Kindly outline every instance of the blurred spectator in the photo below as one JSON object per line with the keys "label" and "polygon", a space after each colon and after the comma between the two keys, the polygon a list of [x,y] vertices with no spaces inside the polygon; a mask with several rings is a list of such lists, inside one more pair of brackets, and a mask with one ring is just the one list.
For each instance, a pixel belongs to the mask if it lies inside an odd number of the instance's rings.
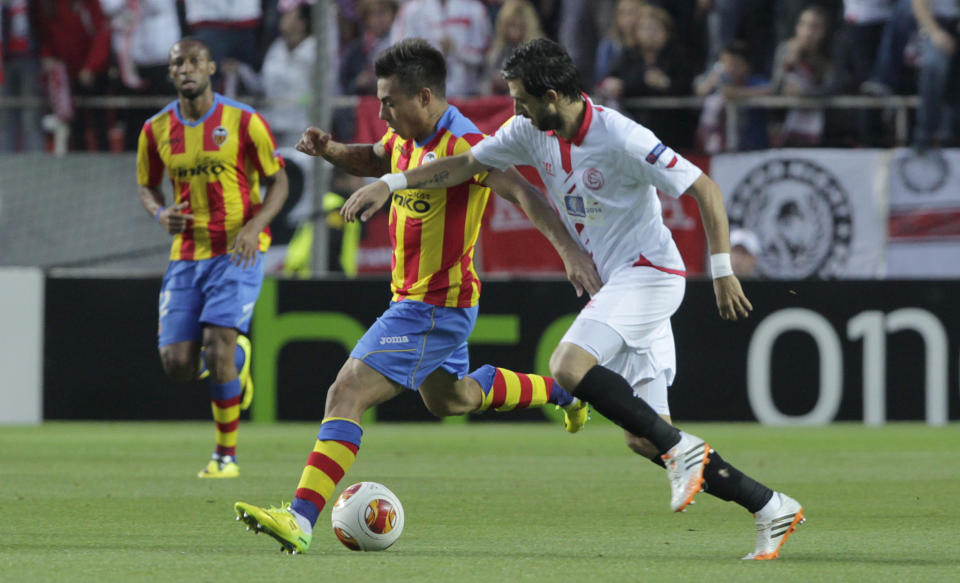
{"label": "blurred spectator", "polygon": [[638,43],[637,28],[641,7],[645,5],[645,0],[618,0],[612,24],[608,32],[598,43],[594,69],[594,78],[595,84],[599,84],[610,75],[614,67],[619,63],[622,52],[627,47],[635,47]]}
{"label": "blurred spectator", "polygon": [[[228,58],[223,65],[224,74],[229,75],[238,74],[246,92],[267,97],[267,104],[259,110],[270,126],[277,144],[281,146],[294,146],[309,123],[309,110],[314,89],[314,66],[317,48],[315,36],[310,35],[312,16],[312,7],[305,3],[288,3],[280,7],[279,36],[270,46],[264,58],[262,70],[258,75],[248,64]],[[331,60],[330,80],[336,78],[336,59]],[[333,96],[338,93],[336,86],[330,86],[329,80],[325,91]]]}
{"label": "blurred spectator", "polygon": [[479,95],[483,88],[483,71],[486,51],[490,43],[491,25],[486,7],[478,0],[407,0],[400,8],[391,31],[391,45],[405,38],[416,37],[424,38],[444,54],[447,66],[447,82],[446,89],[448,97],[462,97]]}
{"label": "blurred spectator", "polygon": [[[875,59],[872,74],[859,88],[862,93],[883,96],[907,91],[906,87],[913,84],[905,83],[907,54],[916,30],[916,21],[913,14],[912,0],[896,0],[891,18],[886,22]],[[913,92],[912,86],[908,92]]]}
{"label": "blurred spectator", "polygon": [[960,0],[913,0],[914,13],[922,35],[918,84],[918,91],[921,101],[917,114],[917,122],[915,130],[915,146],[921,149],[946,144],[952,137],[952,126],[957,107],[960,103],[960,51],[958,45],[960,33]]}
{"label": "blurred spectator", "polygon": [[561,41],[580,73],[584,87],[590,87],[592,80],[596,78],[594,67],[598,45],[600,41],[612,25],[617,0],[561,0],[557,37]]}
{"label": "blurred spectator", "polygon": [[735,228],[730,231],[731,263],[735,275],[742,279],[753,278],[757,277],[757,268],[758,258],[761,252],[760,240],[755,233],[747,229]]}
{"label": "blurred spectator", "polygon": [[[0,15],[0,52],[2,56],[2,77],[0,81],[3,97],[28,99],[39,97],[39,78],[40,68],[35,41],[30,21],[27,0],[13,0],[3,3]],[[4,136],[0,144],[0,152],[27,151],[38,151],[43,149],[43,136],[40,124],[40,107],[28,106],[0,109],[0,130]]]}
{"label": "blurred spectator", "polygon": [[563,0],[532,0],[542,26],[545,37],[554,39],[558,37],[557,30],[558,32]]}
{"label": "blurred spectator", "polygon": [[885,26],[893,14],[893,6],[890,0],[844,0],[843,6],[844,12],[843,24],[835,40],[837,70],[843,93],[855,93],[860,86],[870,75],[873,70]]}
{"label": "blurred spectator", "polygon": [[[321,198],[322,206],[321,213],[326,219],[328,242],[328,268],[334,272],[342,272],[349,277],[355,277],[358,271],[357,257],[361,236],[365,225],[358,221],[346,223],[339,212],[349,195],[364,184],[364,178],[350,175],[334,167],[331,178],[331,189]],[[283,274],[288,277],[311,278],[314,226],[317,216],[310,215],[297,226],[289,242],[282,269]]]}
{"label": "blurred spectator", "polygon": [[[176,0],[100,0],[103,10],[111,19],[112,45],[123,93],[136,96],[152,96],[168,94],[171,88],[169,79],[168,56],[170,47],[182,37],[176,6]],[[123,150],[135,150],[140,129],[146,119],[156,112],[157,107],[135,108],[120,109],[123,138]]]}
{"label": "blurred spectator", "polygon": [[[698,141],[702,150],[711,154],[733,149],[727,142],[726,129],[726,101],[769,94],[769,81],[761,75],[752,73],[749,48],[745,41],[737,39],[731,42],[721,53],[718,61],[708,72],[697,79],[694,84],[696,95],[705,97],[698,128]],[[767,148],[767,111],[759,108],[739,108],[737,121],[736,150],[749,150]]]}
{"label": "blurred spectator", "polygon": [[686,59],[692,76],[697,72],[704,71],[709,43],[706,14],[701,0],[647,0],[652,4],[659,6],[669,12],[674,21],[675,38],[682,39]]}
{"label": "blurred spectator", "polygon": [[374,95],[376,91],[376,78],[373,68],[373,62],[379,53],[390,45],[390,31],[396,16],[397,6],[395,0],[365,0],[361,7],[364,25],[362,34],[345,48],[340,67],[339,77],[341,87],[344,93],[350,95]]}
{"label": "blurred spectator", "polygon": [[503,63],[521,43],[544,36],[535,8],[528,0],[506,0],[499,11],[495,21],[493,42],[487,54],[487,78],[490,82],[490,94],[505,95],[509,94],[509,90],[505,81],[500,73]]}
{"label": "blurred spectator", "polygon": [[[808,0],[698,0],[702,10],[706,10],[706,25],[708,33],[708,51],[706,63],[718,62],[720,53],[736,39],[744,40],[753,50],[748,56],[752,71],[766,75],[771,65],[769,57],[775,44],[776,32],[785,12],[789,12],[793,4],[799,1],[808,2]],[[791,26],[794,21],[790,19]]]}
{"label": "blurred spectator", "polygon": [[[847,94],[858,93],[861,86],[871,76],[884,30],[892,15],[894,6],[891,0],[843,0],[843,23],[834,42],[835,81],[837,92]],[[830,128],[843,134],[851,134],[847,141],[862,145],[877,145],[883,133],[882,110],[863,109],[833,116],[829,124]]]}
{"label": "blurred spectator", "polygon": [[[255,69],[259,68],[260,53],[258,49],[258,29],[261,23],[262,13],[261,0],[183,0],[190,34],[203,42],[209,47],[212,59],[219,67],[228,59],[240,61]],[[215,91],[223,91],[223,78],[219,71],[213,78]]]}
{"label": "blurred spectator", "polygon": [[[798,18],[794,36],[779,45],[775,54],[771,90],[773,94],[799,97],[806,96],[824,96],[834,88],[832,65],[829,55],[828,13],[815,4],[803,10]],[[822,109],[792,108],[787,113],[779,133],[778,146],[817,146],[822,138],[825,117]]]}
{"label": "blurred spectator", "polygon": [[[690,95],[691,79],[682,46],[673,41],[673,19],[666,10],[654,5],[640,6],[637,20],[636,45],[625,47],[609,76],[601,82],[599,94],[615,103],[635,98]],[[650,109],[628,105],[624,108],[632,118],[652,131],[665,142],[679,148],[691,147],[695,130],[695,123],[692,112],[687,109]]]}
{"label": "blurred spectator", "polygon": [[[106,75],[110,54],[110,34],[109,25],[97,0],[38,0],[30,4],[31,15],[37,35],[42,67],[49,78],[58,79],[56,72],[61,66],[65,69],[71,95],[82,97],[103,95],[106,91]],[[103,109],[82,108],[75,113],[71,126],[70,145],[72,149],[102,150],[106,147],[105,118]]]}

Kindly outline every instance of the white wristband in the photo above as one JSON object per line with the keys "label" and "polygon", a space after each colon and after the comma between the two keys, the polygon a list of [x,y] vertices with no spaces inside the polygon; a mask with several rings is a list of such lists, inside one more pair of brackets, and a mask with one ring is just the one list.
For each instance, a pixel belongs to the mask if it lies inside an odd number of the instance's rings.
{"label": "white wristband", "polygon": [[404,173],[400,172],[401,173],[389,173],[382,176],[379,179],[387,184],[391,193],[407,188],[407,179]]}
{"label": "white wristband", "polygon": [[716,279],[734,274],[731,263],[730,253],[719,253],[710,255],[711,272],[712,278]]}

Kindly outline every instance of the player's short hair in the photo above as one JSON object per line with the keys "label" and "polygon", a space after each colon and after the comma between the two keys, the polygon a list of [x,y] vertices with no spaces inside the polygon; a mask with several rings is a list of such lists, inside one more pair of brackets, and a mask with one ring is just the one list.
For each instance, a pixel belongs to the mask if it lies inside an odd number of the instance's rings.
{"label": "player's short hair", "polygon": [[389,47],[378,55],[374,64],[374,71],[377,78],[386,78],[395,76],[402,91],[408,95],[414,95],[426,86],[439,98],[445,98],[446,68],[444,56],[423,38],[407,38]]}
{"label": "player's short hair", "polygon": [[196,37],[190,36],[184,36],[172,45],[170,50],[172,51],[173,47],[177,45],[191,44],[200,47],[206,54],[208,60],[213,60],[211,51],[208,45],[203,41]]}
{"label": "player's short hair", "polygon": [[547,90],[552,89],[561,95],[578,101],[583,91],[583,85],[579,72],[568,53],[557,43],[544,37],[524,42],[507,58],[503,66],[502,73],[506,80],[521,80],[527,93],[538,98],[543,96]]}

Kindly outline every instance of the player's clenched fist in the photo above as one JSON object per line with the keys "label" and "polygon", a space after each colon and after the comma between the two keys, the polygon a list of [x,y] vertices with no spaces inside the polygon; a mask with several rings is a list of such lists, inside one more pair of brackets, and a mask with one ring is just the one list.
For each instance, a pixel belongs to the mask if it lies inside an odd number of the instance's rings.
{"label": "player's clenched fist", "polygon": [[323,130],[315,127],[310,127],[305,130],[296,146],[296,150],[312,156],[320,156],[326,149],[327,145],[331,139],[331,135]]}
{"label": "player's clenched fist", "polygon": [[159,223],[171,234],[175,235],[181,233],[186,229],[188,222],[193,220],[193,214],[179,212],[187,206],[188,202],[182,202],[174,206],[162,210],[157,218]]}

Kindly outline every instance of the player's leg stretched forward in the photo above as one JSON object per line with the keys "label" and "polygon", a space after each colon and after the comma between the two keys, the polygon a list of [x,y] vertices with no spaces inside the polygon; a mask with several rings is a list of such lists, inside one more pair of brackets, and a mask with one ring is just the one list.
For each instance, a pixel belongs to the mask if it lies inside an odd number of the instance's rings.
{"label": "player's leg stretched forward", "polygon": [[[466,342],[476,317],[476,309],[442,308],[418,302],[405,301],[393,304],[363,336],[338,374],[326,397],[325,414],[313,450],[309,456],[291,504],[287,507],[262,508],[243,502],[235,504],[236,516],[256,532],[266,532],[280,542],[284,551],[303,552],[310,546],[313,526],[343,477],[353,463],[361,445],[361,417],[367,409],[392,398],[408,387],[418,387],[428,409],[439,417],[489,409],[495,404],[500,410],[550,403],[563,407],[566,413],[568,430],[580,429],[586,417],[586,407],[550,379],[536,375],[522,375],[489,366],[481,367],[468,375],[468,351]],[[382,338],[401,339],[389,342],[390,350],[383,349]]]}
{"label": "player's leg stretched forward", "polygon": [[[262,508],[240,501],[235,506],[238,518],[256,532],[266,532],[281,543],[283,550],[293,553],[301,553],[309,549],[313,528],[335,489],[353,463],[361,445],[362,429],[359,421],[367,409],[394,397],[404,390],[403,386],[389,379],[360,360],[352,358],[344,365],[327,395],[325,415],[313,450],[309,456],[295,493],[293,502],[287,507]],[[586,406],[561,388],[548,377],[518,373],[485,365],[469,375],[459,379],[444,370],[435,370],[422,384],[420,391],[429,410],[439,417],[488,410],[491,403],[499,402],[499,411],[552,403],[563,408],[566,414],[565,427],[579,429],[586,420]],[[498,383],[516,385],[513,389],[494,389]],[[499,393],[495,401],[488,395],[495,390]]]}
{"label": "player's leg stretched forward", "polygon": [[551,359],[551,370],[556,378],[568,386],[574,386],[573,394],[592,405],[596,410],[625,429],[628,445],[633,451],[650,459],[667,470],[671,488],[671,509],[682,512],[701,489],[721,499],[736,502],[755,515],[757,538],[756,550],[743,559],[775,559],[787,538],[804,519],[801,505],[785,494],[774,491],[744,474],[727,462],[703,440],[672,426],[666,404],[666,380],[661,376],[652,380],[653,386],[637,387],[642,395],[646,391],[663,396],[662,415],[648,404],[622,376],[598,364],[594,356],[576,345],[564,342],[558,348]]}

